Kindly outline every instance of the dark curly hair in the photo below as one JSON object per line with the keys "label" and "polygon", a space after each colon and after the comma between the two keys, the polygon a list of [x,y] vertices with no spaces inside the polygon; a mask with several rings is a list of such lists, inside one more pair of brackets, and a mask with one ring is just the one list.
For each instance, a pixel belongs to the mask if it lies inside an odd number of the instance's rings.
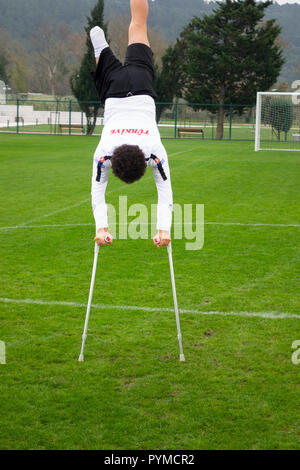
{"label": "dark curly hair", "polygon": [[114,175],[126,183],[131,184],[136,181],[140,179],[144,176],[147,166],[144,153],[138,146],[125,144],[116,148],[112,156],[111,160],[112,168]]}

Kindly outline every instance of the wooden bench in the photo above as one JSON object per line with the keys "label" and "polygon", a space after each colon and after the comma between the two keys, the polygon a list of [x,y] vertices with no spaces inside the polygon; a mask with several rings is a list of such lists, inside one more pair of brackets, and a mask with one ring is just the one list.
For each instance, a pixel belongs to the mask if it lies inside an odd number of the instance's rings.
{"label": "wooden bench", "polygon": [[178,128],[178,136],[180,139],[181,135],[181,134],[196,135],[201,135],[203,140],[204,138],[204,133],[203,129],[195,128],[182,127]]}
{"label": "wooden bench", "polygon": [[60,132],[62,132],[64,130],[81,130],[82,135],[84,132],[84,127],[82,125],[72,124],[70,126],[66,124],[59,124],[58,127]]}

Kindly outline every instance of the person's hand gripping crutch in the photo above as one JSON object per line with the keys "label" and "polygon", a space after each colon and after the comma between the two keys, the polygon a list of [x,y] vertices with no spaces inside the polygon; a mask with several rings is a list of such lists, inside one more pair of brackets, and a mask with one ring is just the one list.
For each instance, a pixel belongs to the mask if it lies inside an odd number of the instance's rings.
{"label": "person's hand gripping crutch", "polygon": [[157,247],[169,246],[171,239],[170,235],[168,231],[160,230],[159,231],[155,236],[153,239],[154,243]]}
{"label": "person's hand gripping crutch", "polygon": [[107,228],[103,228],[105,229],[99,229],[94,240],[98,246],[104,246],[111,245],[113,241],[113,237],[112,236],[109,232]]}

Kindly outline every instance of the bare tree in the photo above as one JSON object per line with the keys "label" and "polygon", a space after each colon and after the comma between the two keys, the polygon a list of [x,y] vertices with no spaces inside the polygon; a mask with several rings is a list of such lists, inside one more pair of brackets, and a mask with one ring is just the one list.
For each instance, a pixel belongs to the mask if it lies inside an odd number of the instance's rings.
{"label": "bare tree", "polygon": [[62,23],[55,28],[53,25],[46,24],[42,24],[40,29],[35,32],[31,38],[31,42],[34,52],[32,57],[33,73],[35,78],[32,77],[36,87],[43,91],[47,90],[52,95],[57,97],[70,92],[69,84],[70,66],[70,56],[67,39],[70,34],[68,27]]}
{"label": "bare tree", "polygon": [[80,33],[72,33],[66,37],[66,43],[69,53],[69,60],[71,64],[73,67],[75,63],[78,68],[78,64],[80,63],[85,52],[86,44],[86,36],[84,32]]}

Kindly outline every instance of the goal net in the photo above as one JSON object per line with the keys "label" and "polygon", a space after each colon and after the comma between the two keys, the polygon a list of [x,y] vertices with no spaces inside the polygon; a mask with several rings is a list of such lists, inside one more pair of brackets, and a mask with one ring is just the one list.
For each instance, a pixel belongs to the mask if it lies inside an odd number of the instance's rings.
{"label": "goal net", "polygon": [[255,151],[262,150],[273,150],[300,151],[300,93],[296,93],[262,92],[257,93],[256,118]]}

